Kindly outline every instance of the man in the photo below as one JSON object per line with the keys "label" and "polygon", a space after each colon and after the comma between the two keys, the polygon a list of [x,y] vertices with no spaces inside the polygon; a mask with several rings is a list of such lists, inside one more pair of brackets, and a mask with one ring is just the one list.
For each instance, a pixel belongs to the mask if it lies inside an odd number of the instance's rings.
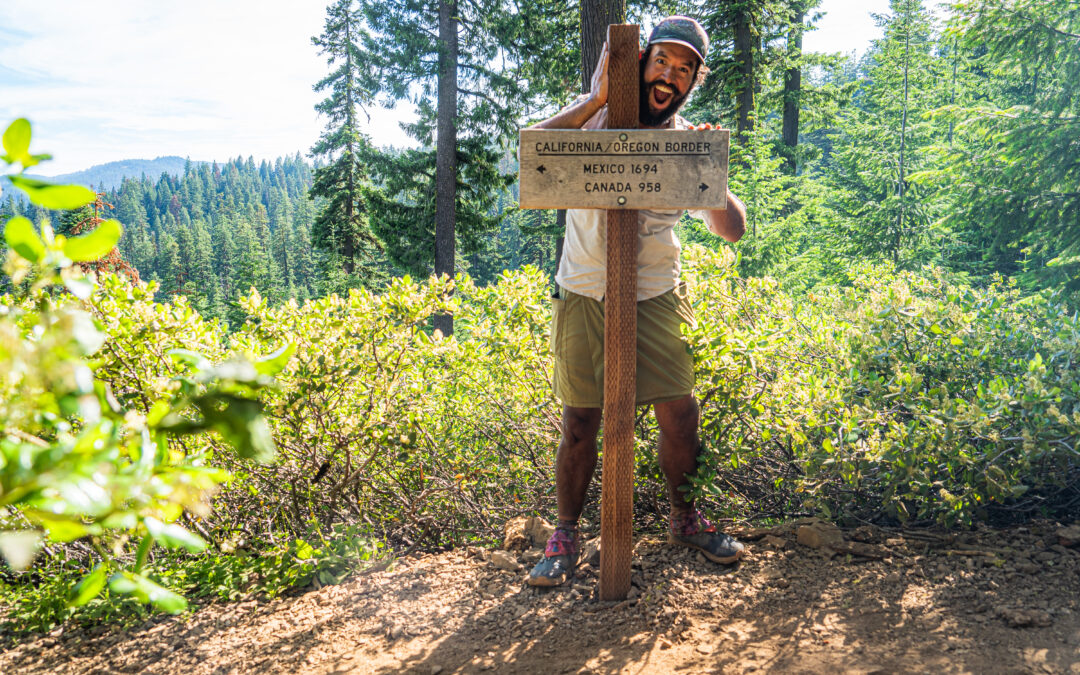
{"label": "man", "polygon": [[[581,550],[578,522],[597,461],[597,437],[603,408],[603,304],[606,280],[606,211],[568,210],[564,251],[556,279],[562,291],[554,301],[552,340],[555,362],[554,393],[563,402],[562,436],[556,458],[557,528],[547,544],[544,556],[530,573],[527,582],[535,586],[556,586],[571,578]],[[680,283],[679,242],[673,230],[683,211],[639,211],[638,274],[637,405],[653,405],[660,430],[659,457],[671,498],[670,542],[699,549],[711,560],[731,564],[744,556],[744,547],[709,524],[681,488],[697,468],[699,409],[692,392],[694,378],[692,358],[681,335],[680,323],[695,323],[684,285]],[[706,71],[704,62],[709,40],[701,26],[691,18],[675,16],[662,20],[652,32],[641,59],[639,127],[646,128],[712,128],[710,124],[692,127],[676,113]],[[539,129],[604,129],[606,120],[608,48],[605,44],[592,80],[591,92],[550,118],[533,126]],[[728,191],[728,209],[702,213],[711,231],[734,243],[745,231],[745,207]]]}

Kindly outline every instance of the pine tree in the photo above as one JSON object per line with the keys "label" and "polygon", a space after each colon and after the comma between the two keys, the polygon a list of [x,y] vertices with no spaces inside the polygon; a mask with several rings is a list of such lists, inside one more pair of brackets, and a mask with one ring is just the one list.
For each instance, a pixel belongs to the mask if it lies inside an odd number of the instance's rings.
{"label": "pine tree", "polygon": [[[367,57],[377,61],[380,77],[376,88],[387,106],[406,99],[416,105],[419,120],[403,128],[423,145],[422,150],[380,153],[372,159],[372,169],[380,189],[372,198],[373,228],[383,240],[394,263],[413,273],[454,276],[458,242],[467,256],[499,221],[489,213],[497,196],[513,179],[498,172],[499,145],[516,135],[518,110],[525,97],[521,82],[502,67],[502,60],[515,58],[509,36],[513,36],[518,15],[491,0],[463,3],[452,0],[359,0],[367,24],[378,37],[365,44]],[[437,317],[436,326],[445,333],[452,332],[452,317]]]}
{"label": "pine tree", "polygon": [[929,167],[929,149],[947,136],[947,125],[927,118],[928,113],[947,102],[946,63],[935,54],[931,18],[921,0],[891,0],[891,15],[876,17],[886,32],[866,57],[865,76],[854,105],[840,121],[840,131],[834,139],[835,172],[831,178],[837,194],[834,204],[844,218],[835,241],[837,248],[851,257],[871,256],[887,259],[905,267],[927,262],[933,241],[930,225],[936,218],[937,206],[933,192],[911,182],[910,174]]}
{"label": "pine tree", "polygon": [[[330,163],[316,170],[310,195],[325,199],[323,208],[315,220],[312,239],[315,245],[331,253],[334,264],[340,264],[348,277],[377,261],[379,245],[369,227],[364,195],[368,180],[361,160],[368,146],[368,141],[360,131],[359,114],[371,100],[375,75],[374,64],[359,44],[366,37],[359,12],[355,9],[353,0],[338,0],[327,8],[327,17],[323,34],[312,39],[334,70],[315,85],[315,90],[329,92],[328,97],[315,108],[328,119],[327,128],[312,149],[312,156],[327,158]],[[370,283],[372,274],[356,274],[356,283]]]}
{"label": "pine tree", "polygon": [[1077,161],[1080,134],[1080,6],[1074,0],[970,0],[958,4],[954,27],[959,37],[957,57],[966,57],[958,69],[962,90],[971,88],[971,72],[979,76],[978,98],[961,101],[948,113],[957,123],[955,140],[945,146],[945,174],[951,198],[946,222],[962,246],[957,262],[964,269],[983,276],[991,273],[1020,274],[1029,285],[1080,289],[1080,165]]}

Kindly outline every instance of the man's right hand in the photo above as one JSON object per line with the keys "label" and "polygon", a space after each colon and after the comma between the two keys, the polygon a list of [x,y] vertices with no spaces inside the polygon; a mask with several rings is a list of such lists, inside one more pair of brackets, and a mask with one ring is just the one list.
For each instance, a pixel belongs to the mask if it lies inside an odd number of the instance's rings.
{"label": "man's right hand", "polygon": [[605,40],[595,69],[591,81],[590,98],[595,105],[599,108],[606,104],[608,96],[608,75],[609,49],[607,41]]}

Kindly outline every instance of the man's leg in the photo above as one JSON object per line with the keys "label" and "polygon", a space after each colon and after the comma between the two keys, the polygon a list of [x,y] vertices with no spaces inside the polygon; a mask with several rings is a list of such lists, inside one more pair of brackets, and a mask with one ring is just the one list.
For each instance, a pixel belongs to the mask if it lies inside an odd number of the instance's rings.
{"label": "man's leg", "polygon": [[659,449],[660,466],[665,476],[668,488],[672,518],[684,515],[693,509],[693,501],[686,493],[678,488],[690,484],[687,477],[696,471],[700,444],[698,432],[699,418],[699,407],[693,395],[670,402],[655,404],[654,408],[660,432]]}
{"label": "man's leg", "polygon": [[602,408],[579,408],[563,406],[562,435],[556,457],[556,491],[558,510],[558,523],[555,531],[547,543],[544,556],[530,572],[526,582],[534,586],[555,586],[564,583],[570,578],[580,553],[580,537],[578,531],[578,521],[582,512],[587,491],[597,463],[597,435],[602,417]]}
{"label": "man's leg", "polygon": [[683,398],[654,406],[660,432],[659,455],[660,465],[667,482],[671,507],[670,524],[670,542],[699,549],[711,560],[721,563],[734,563],[745,555],[745,548],[732,538],[719,532],[694,508],[693,499],[680,488],[690,485],[688,477],[696,472],[698,457],[701,447],[698,432],[700,409],[692,394]]}
{"label": "man's leg", "polygon": [[583,510],[586,493],[597,464],[597,436],[602,417],[602,408],[579,408],[563,406],[562,435],[556,457],[556,491],[559,521],[577,522]]}

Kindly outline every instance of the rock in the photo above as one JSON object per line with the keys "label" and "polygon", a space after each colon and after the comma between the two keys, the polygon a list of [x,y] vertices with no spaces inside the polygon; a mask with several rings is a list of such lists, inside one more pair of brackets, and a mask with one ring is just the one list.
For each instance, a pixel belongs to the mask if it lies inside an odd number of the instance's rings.
{"label": "rock", "polygon": [[431,675],[439,675],[443,671],[443,667],[437,664],[433,664],[430,669]]}
{"label": "rock", "polygon": [[713,646],[709,644],[704,643],[697,645],[696,650],[700,653],[706,655],[712,654],[714,650]]}
{"label": "rock", "polygon": [[1080,523],[1075,523],[1067,527],[1061,527],[1056,532],[1058,542],[1061,546],[1072,547],[1080,545]]}
{"label": "rock", "polygon": [[506,551],[493,551],[490,555],[490,561],[496,568],[513,572],[518,570],[520,566],[516,558]]}
{"label": "rock", "polygon": [[827,549],[836,550],[843,542],[843,538],[838,528],[834,525],[817,520],[809,524],[799,526],[796,533],[798,544],[815,549]]}
{"label": "rock", "polygon": [[518,516],[507,521],[503,529],[504,536],[503,549],[509,551],[522,551],[532,548],[542,548],[554,530],[554,526],[544,519],[536,516]]}
{"label": "rock", "polygon": [[785,538],[773,535],[766,535],[764,538],[763,543],[775,549],[780,550],[786,549],[788,547],[789,541]]}
{"label": "rock", "polygon": [[531,565],[537,563],[543,556],[543,550],[539,549],[531,549],[522,553],[522,560],[527,564]]}
{"label": "rock", "polygon": [[1005,607],[997,609],[997,615],[1005,621],[1011,628],[1034,627],[1043,627],[1050,626],[1053,621],[1051,616],[1045,611],[1034,609],[1022,609]]}
{"label": "rock", "polygon": [[596,537],[585,542],[582,548],[581,562],[587,564],[595,566],[599,565],[600,561],[600,538]]}

